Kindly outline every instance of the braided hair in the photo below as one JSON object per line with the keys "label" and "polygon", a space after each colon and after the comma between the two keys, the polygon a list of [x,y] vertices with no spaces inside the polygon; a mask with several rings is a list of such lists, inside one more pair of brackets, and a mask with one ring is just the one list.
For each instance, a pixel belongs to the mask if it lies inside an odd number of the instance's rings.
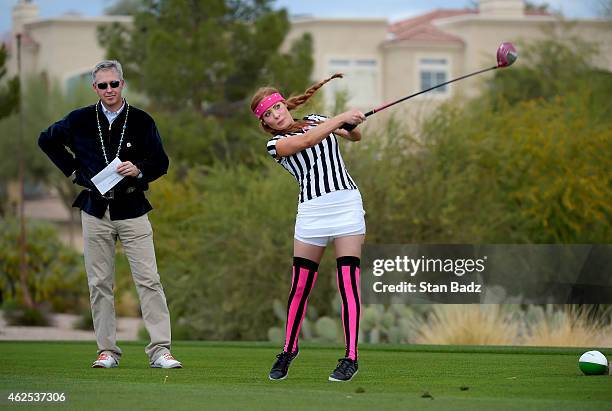
{"label": "braided hair", "polygon": [[[300,95],[291,97],[285,100],[288,110],[290,111],[307,102],[314,93],[320,89],[324,85],[333,79],[343,77],[343,73],[336,73],[331,76],[311,86]],[[316,124],[317,122],[302,120],[298,120],[294,119],[293,125],[284,130],[276,130],[269,127],[261,118],[260,123],[264,131],[274,135],[281,133],[286,133],[300,131],[307,125]],[[272,87],[262,87],[256,91],[251,101],[251,111],[254,111],[261,100],[268,96],[279,92],[278,90]]]}

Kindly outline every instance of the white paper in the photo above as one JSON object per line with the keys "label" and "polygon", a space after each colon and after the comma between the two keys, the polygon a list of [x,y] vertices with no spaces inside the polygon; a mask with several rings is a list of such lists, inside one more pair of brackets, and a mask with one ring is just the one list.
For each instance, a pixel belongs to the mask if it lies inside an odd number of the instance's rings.
{"label": "white paper", "polygon": [[118,166],[121,164],[121,160],[116,156],[115,159],[102,170],[91,179],[91,180],[102,195],[103,195],[111,189],[122,180],[124,176],[116,172]]}

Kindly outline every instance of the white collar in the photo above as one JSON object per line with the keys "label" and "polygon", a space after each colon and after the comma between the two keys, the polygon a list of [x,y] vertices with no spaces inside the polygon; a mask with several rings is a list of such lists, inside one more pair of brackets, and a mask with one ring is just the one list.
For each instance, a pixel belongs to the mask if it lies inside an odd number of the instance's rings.
{"label": "white collar", "polygon": [[114,112],[110,110],[101,102],[102,109],[104,114],[108,117],[109,116],[116,116],[120,114],[123,109],[125,105],[125,99],[122,99],[122,104],[120,108],[116,111]]}

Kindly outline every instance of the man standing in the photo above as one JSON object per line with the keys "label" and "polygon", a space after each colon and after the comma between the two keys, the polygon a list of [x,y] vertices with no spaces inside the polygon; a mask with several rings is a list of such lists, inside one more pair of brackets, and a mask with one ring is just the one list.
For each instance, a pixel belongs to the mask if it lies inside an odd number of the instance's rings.
{"label": "man standing", "polygon": [[[91,307],[99,354],[91,367],[98,368],[118,367],[121,351],[116,342],[116,323],[113,292],[114,278],[115,246],[118,238],[121,242],[128,260],[140,300],[143,321],[151,339],[145,350],[152,368],[182,368],[181,363],[170,354],[171,336],[169,312],[157,268],[151,226],[146,213],[152,209],[144,194],[149,184],[167,172],[169,162],[153,119],[145,112],[130,105],[122,96],[124,82],[121,64],[116,61],[101,61],[92,70],[93,88],[100,99],[96,104],[73,111],[41,133],[38,143],[42,149],[65,175],[73,177],[73,182],[86,188],[78,195],[73,205],[81,210],[84,245],[84,256],[90,295]],[[122,161],[115,170],[125,178],[103,195],[90,180],[116,158]]]}

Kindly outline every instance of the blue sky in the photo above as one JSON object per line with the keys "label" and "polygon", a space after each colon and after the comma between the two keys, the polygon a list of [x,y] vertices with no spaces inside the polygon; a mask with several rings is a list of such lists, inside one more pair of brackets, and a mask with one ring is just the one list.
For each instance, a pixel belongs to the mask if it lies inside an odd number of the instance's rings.
{"label": "blue sky", "polygon": [[[317,17],[383,17],[393,21],[425,12],[437,8],[461,8],[469,4],[471,0],[353,0],[349,1],[317,0],[300,1],[296,0],[276,0],[276,6],[287,8],[291,14],[308,14]],[[103,14],[104,8],[112,4],[114,0],[33,0],[39,7],[42,17],[55,17],[71,11],[76,11],[85,16],[97,16]],[[554,9],[559,10],[567,17],[574,18],[583,18],[594,17],[597,13],[598,5],[601,0],[532,0],[536,4],[549,3]],[[10,30],[12,8],[18,0],[0,0],[0,34]]]}

